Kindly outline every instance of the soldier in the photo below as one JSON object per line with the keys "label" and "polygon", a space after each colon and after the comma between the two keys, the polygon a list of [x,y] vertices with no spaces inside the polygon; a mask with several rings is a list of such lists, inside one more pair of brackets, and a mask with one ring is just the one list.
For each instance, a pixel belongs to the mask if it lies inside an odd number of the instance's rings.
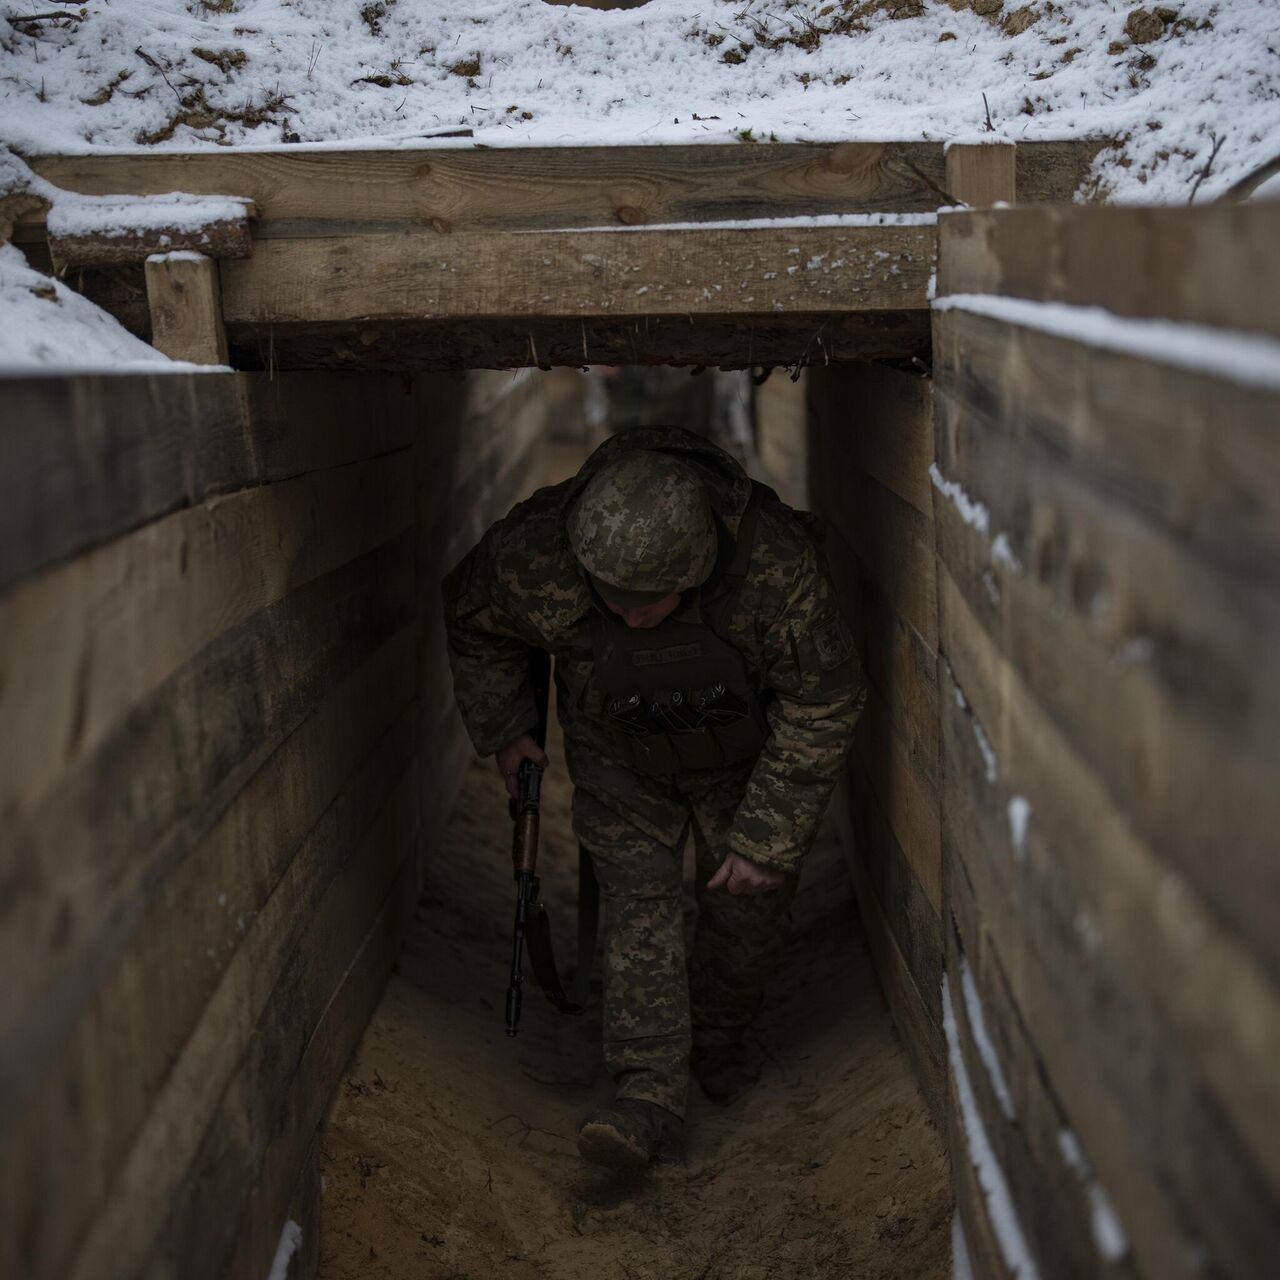
{"label": "soldier", "polygon": [[[856,653],[806,521],[715,446],[682,428],[638,427],[604,441],[571,480],[539,491],[494,526],[445,581],[446,621],[456,697],[477,752],[493,755],[512,795],[521,760],[546,761],[530,734],[537,718],[528,679],[530,646],[553,653],[576,837],[592,857],[605,902],[604,1056],[617,1088],[613,1106],[586,1116],[579,1130],[579,1151],[589,1160],[620,1168],[681,1157],[688,1071],[712,1100],[729,1103],[759,1076],[742,1040],[780,957],[796,876],[837,777],[864,696]],[[682,850],[690,828],[695,842],[699,920],[687,971],[682,934]]]}

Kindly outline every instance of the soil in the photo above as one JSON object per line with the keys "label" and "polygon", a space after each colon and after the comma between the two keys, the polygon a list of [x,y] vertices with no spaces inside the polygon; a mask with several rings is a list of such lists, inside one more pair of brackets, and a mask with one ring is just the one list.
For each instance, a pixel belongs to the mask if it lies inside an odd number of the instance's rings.
{"label": "soil", "polygon": [[[734,1106],[718,1108],[691,1085],[687,1163],[626,1178],[585,1165],[575,1151],[575,1120],[587,1105],[610,1095],[600,1055],[598,998],[581,1020],[557,1015],[529,979],[519,1038],[507,1039],[502,1026],[513,901],[505,795],[490,765],[472,765],[444,838],[429,854],[428,882],[399,964],[331,1107],[323,1132],[321,1280],[483,1280],[497,1276],[521,1280],[930,1280],[950,1276],[950,1185],[942,1144],[897,1040],[860,935],[843,860],[828,832],[805,863],[789,952],[755,1034],[766,1065],[760,1083]],[[540,865],[544,892],[562,948],[571,939],[576,881],[567,778],[553,769],[547,776]]]}

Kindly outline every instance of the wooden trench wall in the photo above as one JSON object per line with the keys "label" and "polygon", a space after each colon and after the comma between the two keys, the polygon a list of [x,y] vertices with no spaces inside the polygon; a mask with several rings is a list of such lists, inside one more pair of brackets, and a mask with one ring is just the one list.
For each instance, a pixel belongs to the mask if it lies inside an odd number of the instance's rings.
{"label": "wooden trench wall", "polygon": [[[867,933],[895,1017],[948,1132],[960,1221],[977,1277],[1260,1277],[1274,1275],[1280,1252],[1280,861],[1276,857],[1280,812],[1280,392],[1261,352],[1225,366],[1214,348],[1225,330],[1280,336],[1280,204],[1193,210],[1017,209],[942,217],[932,377],[881,367],[810,371],[811,495],[828,528],[827,551],[856,624],[872,692],[840,803]],[[1189,343],[1156,326],[1118,336],[1075,312],[1020,310],[992,297],[1103,307],[1126,318],[1202,326]]]}
{"label": "wooden trench wall", "polygon": [[437,582],[483,528],[536,483],[543,408],[530,375],[213,374],[0,380],[0,814],[0,963],[6,978],[0,989],[0,1275],[36,1280],[106,1276],[263,1278],[290,1217],[303,1228],[295,1274],[310,1274],[318,1245],[317,1124],[380,993],[417,894],[425,855],[445,819],[468,748],[450,701]]}

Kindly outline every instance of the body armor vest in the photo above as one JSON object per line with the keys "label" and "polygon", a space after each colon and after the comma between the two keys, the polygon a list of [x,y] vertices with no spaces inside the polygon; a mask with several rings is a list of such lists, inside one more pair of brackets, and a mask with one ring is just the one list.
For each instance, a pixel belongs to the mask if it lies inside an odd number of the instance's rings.
{"label": "body armor vest", "polygon": [[696,622],[669,617],[652,629],[634,629],[601,608],[593,626],[593,677],[616,752],[627,765],[646,775],[669,775],[687,771],[728,767],[757,757],[770,734],[761,692],[751,680],[743,655],[718,634],[720,620],[729,614],[749,564],[761,496],[769,490],[753,481],[753,491],[740,525],[736,544],[724,532],[720,563],[727,563],[711,604],[704,606],[702,621]]}

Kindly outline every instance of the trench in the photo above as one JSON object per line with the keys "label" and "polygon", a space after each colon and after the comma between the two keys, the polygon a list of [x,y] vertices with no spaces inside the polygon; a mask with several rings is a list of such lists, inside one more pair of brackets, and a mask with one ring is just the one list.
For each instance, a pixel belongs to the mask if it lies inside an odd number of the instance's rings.
{"label": "trench", "polygon": [[[951,1187],[944,1145],[890,1017],[861,931],[848,868],[830,817],[805,862],[785,956],[752,1036],[765,1065],[759,1084],[729,1108],[713,1104],[690,1082],[686,1163],[626,1177],[584,1164],[575,1149],[576,1120],[585,1108],[612,1096],[600,1049],[600,961],[597,953],[591,1006],[581,1019],[558,1016],[527,972],[524,1014],[518,1039],[505,1036],[503,1017],[513,899],[506,795],[490,763],[471,762],[441,839],[428,853],[425,885],[392,977],[333,1099],[321,1135],[320,1278],[330,1280],[394,1277],[717,1280],[950,1276]],[[553,764],[545,784],[539,873],[563,956],[572,940],[576,907],[576,845],[570,828],[570,779]],[[552,447],[547,466],[555,480],[577,468],[574,447]],[[691,842],[686,854],[686,942],[694,920]],[[558,733],[553,722],[548,749],[557,760]]]}

